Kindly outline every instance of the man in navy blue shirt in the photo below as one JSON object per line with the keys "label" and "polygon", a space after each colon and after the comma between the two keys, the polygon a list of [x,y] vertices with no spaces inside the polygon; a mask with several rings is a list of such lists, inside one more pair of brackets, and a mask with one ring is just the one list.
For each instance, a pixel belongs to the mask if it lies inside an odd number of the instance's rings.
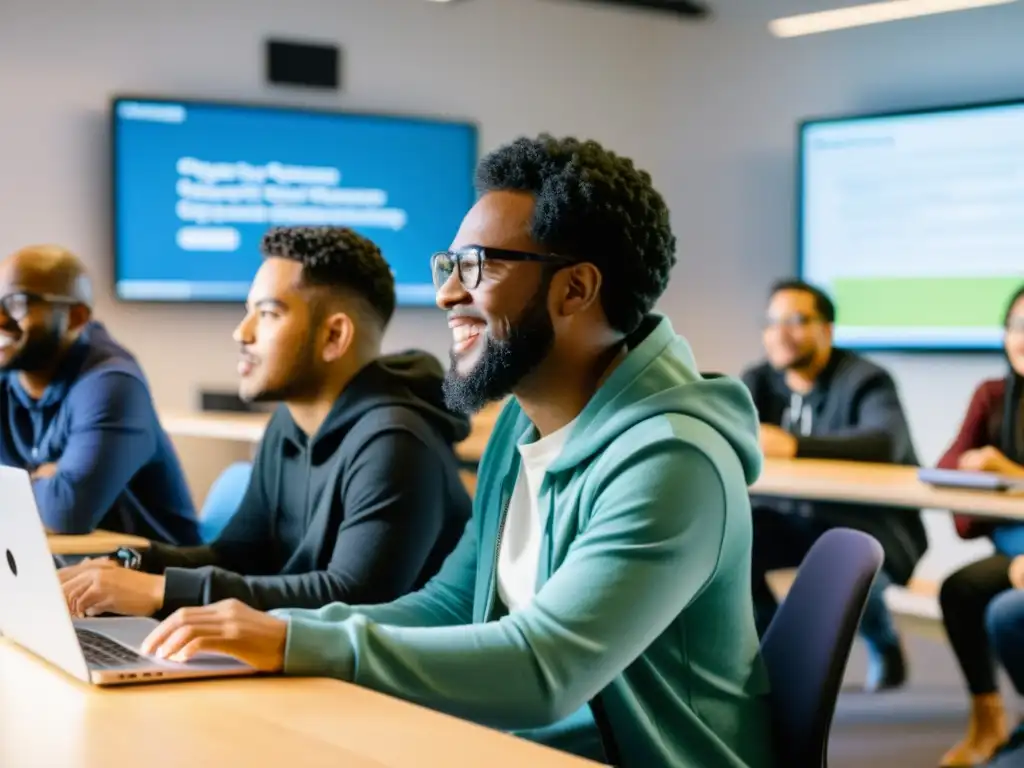
{"label": "man in navy blue shirt", "polygon": [[157,542],[194,545],[199,539],[194,507],[173,447],[159,424],[144,374],[133,356],[112,339],[103,326],[92,319],[90,282],[80,261],[67,251],[55,246],[27,247],[0,262],[0,465],[25,468],[31,473],[37,503],[46,529],[57,534],[86,534],[98,528],[138,535]]}

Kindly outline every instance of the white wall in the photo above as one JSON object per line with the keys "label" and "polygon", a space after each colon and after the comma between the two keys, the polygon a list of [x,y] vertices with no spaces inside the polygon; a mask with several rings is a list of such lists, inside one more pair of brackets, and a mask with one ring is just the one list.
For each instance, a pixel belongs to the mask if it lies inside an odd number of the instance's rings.
{"label": "white wall", "polygon": [[[162,408],[191,407],[199,385],[234,386],[233,308],[129,306],[111,302],[105,100],[118,91],[305,104],[468,117],[480,121],[484,151],[525,132],[586,133],[649,167],[672,206],[681,264],[661,306],[693,341],[703,368],[734,372],[759,353],[758,323],[768,282],[794,268],[793,185],[795,121],[806,116],[1024,95],[1024,4],[791,40],[771,38],[764,27],[771,16],[830,5],[812,0],[712,0],[717,16],[705,25],[559,0],[469,0],[444,6],[417,0],[189,0],[177,4],[103,0],[5,0],[0,11],[0,93],[4,96],[0,135],[0,254],[34,240],[60,241],[83,254],[98,278],[100,314],[143,360]],[[903,390],[922,461],[933,461],[953,433],[975,382],[1000,370],[997,357],[885,356]],[[344,92],[341,98],[274,89],[262,84],[261,40],[268,35],[304,35],[340,42],[345,50]],[[386,341],[389,347],[421,346],[443,357],[449,341],[439,312],[401,311]],[[972,552],[950,541],[949,521],[943,515],[931,524],[936,550],[923,570],[932,575]]]}
{"label": "white wall", "polygon": [[[99,312],[142,360],[151,377],[158,402],[170,408],[190,407],[199,384],[235,385],[235,349],[229,337],[240,308],[158,307],[113,304],[111,297],[106,101],[115,92],[147,93],[305,104],[465,117],[480,121],[485,151],[521,133],[586,131],[655,165],[634,118],[657,104],[657,94],[647,83],[647,73],[661,67],[657,48],[627,45],[625,34],[645,39],[658,31],[659,17],[627,17],[601,10],[581,13],[575,5],[531,0],[478,0],[451,7],[414,0],[254,0],[188,1],[174,4],[108,0],[84,3],[73,0],[5,0],[0,11],[0,91],[4,98],[0,135],[4,166],[0,179],[0,253],[39,240],[58,241],[80,252],[95,273],[100,290]],[[310,36],[340,42],[345,48],[344,94],[340,97],[276,89],[263,84],[262,39],[270,35]],[[447,331],[439,311],[401,311],[388,338],[389,346],[421,345],[439,355],[447,355]]]}
{"label": "white wall", "polygon": [[[236,348],[230,337],[241,307],[158,307],[113,303],[109,227],[107,99],[118,92],[187,96],[453,116],[478,120],[484,152],[520,134],[586,132],[656,167],[659,158],[649,152],[636,120],[659,103],[647,74],[661,67],[662,53],[655,45],[631,45],[629,39],[652,40],[664,24],[659,16],[628,17],[616,12],[542,0],[478,0],[446,6],[415,0],[187,0],[173,4],[125,0],[1,0],[0,11],[0,255],[33,241],[56,241],[77,250],[93,270],[99,291],[98,314],[138,356],[150,377],[158,405],[169,410],[195,407],[200,386],[235,387]],[[312,37],[340,43],[344,49],[344,91],[340,97],[268,87],[263,81],[262,40],[268,36]],[[388,348],[420,346],[446,360],[450,337],[440,311],[403,309],[395,319],[385,343]],[[246,454],[237,447],[177,439],[194,494],[201,499],[219,467]]]}

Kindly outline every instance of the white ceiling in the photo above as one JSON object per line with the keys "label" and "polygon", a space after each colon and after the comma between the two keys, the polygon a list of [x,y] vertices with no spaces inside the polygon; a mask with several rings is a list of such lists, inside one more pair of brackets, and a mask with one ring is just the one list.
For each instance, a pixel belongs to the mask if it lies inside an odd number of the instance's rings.
{"label": "white ceiling", "polygon": [[[759,19],[765,22],[778,17],[825,10],[868,2],[870,0],[707,0],[715,17],[726,19],[732,18]],[[961,12],[973,14],[984,13],[991,9],[981,9]]]}

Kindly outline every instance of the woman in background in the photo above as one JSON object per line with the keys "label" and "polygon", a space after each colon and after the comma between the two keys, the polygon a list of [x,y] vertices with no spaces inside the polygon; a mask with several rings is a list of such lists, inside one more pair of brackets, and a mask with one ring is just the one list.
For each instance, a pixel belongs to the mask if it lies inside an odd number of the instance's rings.
{"label": "woman in background", "polygon": [[[1024,524],[998,524],[969,517],[955,516],[956,529],[962,538],[990,537],[997,553],[960,569],[948,577],[942,585],[940,597],[944,626],[972,696],[970,718],[966,737],[946,754],[942,762],[943,768],[983,765],[1007,739],[1008,731],[1004,706],[997,688],[994,663],[985,625],[986,608],[996,596],[1012,587],[1011,566],[1016,556],[1024,555]],[[1024,285],[1012,297],[1006,312],[1004,345],[1010,368],[1006,378],[983,382],[975,392],[958,436],[938,464],[943,468],[990,472],[1024,479]]]}

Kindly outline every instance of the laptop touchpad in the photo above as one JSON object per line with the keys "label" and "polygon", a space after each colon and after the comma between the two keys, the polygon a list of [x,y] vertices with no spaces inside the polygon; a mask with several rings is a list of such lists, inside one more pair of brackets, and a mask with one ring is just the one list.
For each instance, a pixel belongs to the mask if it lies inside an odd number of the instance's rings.
{"label": "laptop touchpad", "polygon": [[[105,617],[92,619],[75,619],[73,625],[99,633],[140,653],[142,642],[159,624],[155,619],[142,617]],[[221,654],[204,653],[196,656],[184,665],[190,668],[224,668],[244,667],[248,665]],[[150,657],[157,664],[179,667],[184,666]]]}
{"label": "laptop touchpad", "polygon": [[139,652],[143,641],[159,624],[155,619],[140,617],[105,617],[92,619],[74,619],[74,625],[103,635]]}

